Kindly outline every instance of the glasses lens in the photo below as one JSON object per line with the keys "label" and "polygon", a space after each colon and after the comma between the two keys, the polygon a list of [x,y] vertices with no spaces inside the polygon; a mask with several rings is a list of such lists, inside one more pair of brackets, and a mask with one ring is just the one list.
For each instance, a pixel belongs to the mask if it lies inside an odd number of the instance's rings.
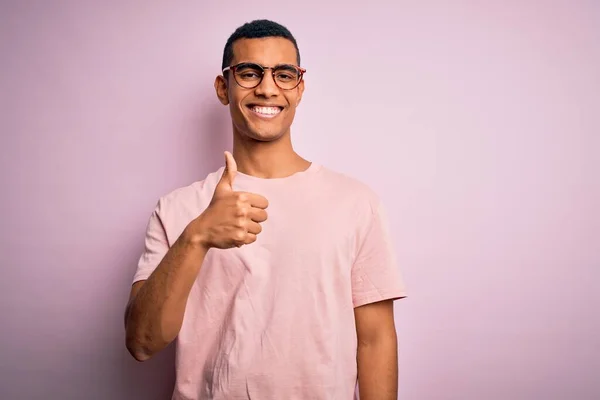
{"label": "glasses lens", "polygon": [[275,68],[274,73],[275,80],[278,86],[283,89],[291,89],[295,88],[298,84],[301,76],[297,68],[291,65],[282,65]]}
{"label": "glasses lens", "polygon": [[255,64],[250,63],[246,63],[240,65],[235,68],[235,77],[237,82],[243,87],[248,88],[252,88],[258,85],[262,78],[264,72],[262,68]]}

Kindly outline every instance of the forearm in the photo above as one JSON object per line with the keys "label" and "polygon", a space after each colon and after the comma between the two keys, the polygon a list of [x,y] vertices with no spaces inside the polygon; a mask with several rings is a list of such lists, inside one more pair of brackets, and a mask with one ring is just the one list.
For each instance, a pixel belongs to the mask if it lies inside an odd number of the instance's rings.
{"label": "forearm", "polygon": [[360,400],[397,400],[398,390],[398,370],[397,341],[395,333],[390,334],[368,343],[359,343],[357,353],[358,375],[358,380],[360,396]]}
{"label": "forearm", "polygon": [[182,235],[173,245],[160,263],[132,300],[127,309],[126,322],[127,347],[134,357],[141,361],[148,359],[161,350],[174,340],[180,331],[187,301],[189,294],[198,274],[207,251],[205,247],[193,243]]}

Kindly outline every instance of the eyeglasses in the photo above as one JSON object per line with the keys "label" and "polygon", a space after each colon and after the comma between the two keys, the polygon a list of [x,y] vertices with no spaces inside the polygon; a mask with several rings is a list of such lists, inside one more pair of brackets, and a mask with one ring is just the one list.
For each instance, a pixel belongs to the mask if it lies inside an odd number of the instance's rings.
{"label": "eyeglasses", "polygon": [[290,90],[296,88],[300,83],[306,70],[297,66],[289,64],[281,64],[274,67],[264,67],[255,63],[242,63],[227,67],[222,70],[224,74],[231,69],[236,83],[242,87],[248,89],[252,89],[261,84],[265,74],[265,70],[270,69],[274,81],[279,88],[285,90]]}

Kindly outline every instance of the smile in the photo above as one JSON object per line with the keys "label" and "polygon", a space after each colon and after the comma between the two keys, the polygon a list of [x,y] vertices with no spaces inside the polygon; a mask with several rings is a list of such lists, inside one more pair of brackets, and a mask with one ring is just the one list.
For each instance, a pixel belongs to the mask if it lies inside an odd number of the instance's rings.
{"label": "smile", "polygon": [[273,118],[277,116],[281,112],[283,108],[282,107],[274,106],[276,107],[270,106],[263,106],[251,105],[247,107],[256,115],[262,118]]}

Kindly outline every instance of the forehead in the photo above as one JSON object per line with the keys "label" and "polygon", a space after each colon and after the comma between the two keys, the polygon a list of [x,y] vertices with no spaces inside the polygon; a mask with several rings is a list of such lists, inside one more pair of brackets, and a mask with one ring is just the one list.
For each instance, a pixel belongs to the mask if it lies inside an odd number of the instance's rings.
{"label": "forehead", "polygon": [[244,62],[254,62],[266,66],[271,66],[279,64],[297,64],[297,56],[294,44],[288,39],[277,37],[267,37],[269,38],[240,39],[234,42],[233,47],[233,64]]}

